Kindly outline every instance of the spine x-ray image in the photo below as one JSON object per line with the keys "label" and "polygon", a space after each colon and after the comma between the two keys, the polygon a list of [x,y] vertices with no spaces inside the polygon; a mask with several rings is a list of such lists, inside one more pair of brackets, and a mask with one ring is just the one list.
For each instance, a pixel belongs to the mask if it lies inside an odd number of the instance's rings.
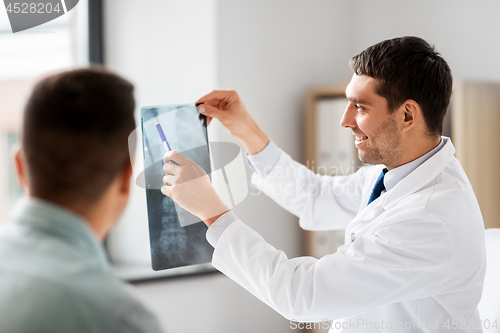
{"label": "spine x-ray image", "polygon": [[[144,172],[142,176],[137,178],[138,185],[145,188],[146,192],[152,262],[153,270],[160,270],[177,267],[210,262],[213,254],[213,249],[206,240],[205,236],[207,227],[200,219],[181,208],[168,197],[162,194],[160,189],[163,185],[163,160],[167,147],[180,152],[195,162],[210,175],[210,155],[205,117],[199,114],[194,104],[187,105],[173,105],[146,107],[141,108],[141,117]],[[162,130],[164,135],[163,142],[158,127]]]}

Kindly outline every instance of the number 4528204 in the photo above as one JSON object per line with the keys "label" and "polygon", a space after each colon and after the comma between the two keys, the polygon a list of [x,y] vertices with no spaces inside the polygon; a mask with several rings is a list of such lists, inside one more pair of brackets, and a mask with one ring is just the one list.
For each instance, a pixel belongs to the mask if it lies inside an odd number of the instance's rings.
{"label": "number 4528204", "polygon": [[37,13],[42,14],[48,13],[49,14],[53,12],[60,13],[62,10],[59,2],[54,6],[50,3],[9,3],[5,10],[9,13],[13,13],[18,14],[20,13],[25,14],[33,14]]}
{"label": "number 4528204", "polygon": [[487,329],[494,328],[498,328],[497,319],[492,320],[486,319],[478,321],[471,319],[467,321],[462,319],[461,320],[457,319],[450,320],[448,319],[443,326],[449,330],[464,329],[477,329],[482,328]]}

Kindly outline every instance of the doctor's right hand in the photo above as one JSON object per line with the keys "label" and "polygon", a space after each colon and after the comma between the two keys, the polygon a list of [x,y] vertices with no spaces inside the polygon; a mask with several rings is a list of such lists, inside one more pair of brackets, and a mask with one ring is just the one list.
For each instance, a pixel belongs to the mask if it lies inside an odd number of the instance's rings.
{"label": "doctor's right hand", "polygon": [[269,141],[269,139],[262,131],[247,111],[238,94],[234,91],[215,90],[199,99],[196,103],[204,103],[198,106],[198,111],[206,116],[208,124],[214,118],[218,119],[222,124],[230,133],[241,141],[250,155],[255,154],[265,148]]}

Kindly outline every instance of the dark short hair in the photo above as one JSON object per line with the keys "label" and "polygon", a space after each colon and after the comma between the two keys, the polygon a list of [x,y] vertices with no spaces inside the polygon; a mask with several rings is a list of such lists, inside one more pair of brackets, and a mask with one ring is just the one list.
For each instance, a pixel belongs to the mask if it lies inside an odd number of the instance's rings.
{"label": "dark short hair", "polygon": [[387,100],[389,111],[392,112],[408,99],[416,100],[422,110],[426,124],[431,135],[441,135],[444,118],[450,101],[452,90],[452,78],[451,71],[448,65],[438,52],[423,39],[416,37],[401,37],[380,42],[368,48],[351,59],[350,66],[356,74],[369,76],[378,80],[376,92]]}
{"label": "dark short hair", "polygon": [[25,108],[21,141],[22,151],[26,161],[30,190],[34,196],[62,203],[78,201],[94,202],[103,194],[126,164],[130,163],[128,147],[128,137],[135,127],[134,113],[135,103],[132,84],[124,79],[103,69],[78,69],[51,76],[40,81],[34,88]]}

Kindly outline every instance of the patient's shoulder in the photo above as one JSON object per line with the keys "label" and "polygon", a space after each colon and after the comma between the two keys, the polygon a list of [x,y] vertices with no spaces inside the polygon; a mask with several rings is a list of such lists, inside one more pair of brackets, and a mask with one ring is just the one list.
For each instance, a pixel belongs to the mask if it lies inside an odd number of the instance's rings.
{"label": "patient's shoulder", "polygon": [[30,331],[34,328],[40,328],[44,332],[116,332],[125,331],[124,327],[155,327],[159,327],[155,318],[137,299],[130,294],[124,284],[107,272],[87,270],[74,275],[64,275],[65,279],[55,280],[37,276],[20,275],[0,278],[0,313],[0,327],[10,328],[14,331]]}

